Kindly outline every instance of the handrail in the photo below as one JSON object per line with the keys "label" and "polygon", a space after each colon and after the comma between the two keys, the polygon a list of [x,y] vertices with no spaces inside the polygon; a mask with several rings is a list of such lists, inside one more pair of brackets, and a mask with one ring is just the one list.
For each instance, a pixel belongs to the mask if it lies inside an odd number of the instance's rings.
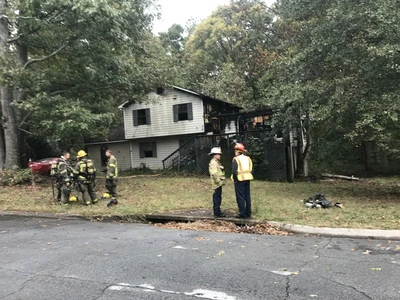
{"label": "handrail", "polygon": [[166,158],[162,160],[164,166],[164,162],[170,158],[177,152],[178,152],[190,143],[191,143],[193,139],[194,141],[196,137],[192,137],[192,138],[176,150],[167,157]]}

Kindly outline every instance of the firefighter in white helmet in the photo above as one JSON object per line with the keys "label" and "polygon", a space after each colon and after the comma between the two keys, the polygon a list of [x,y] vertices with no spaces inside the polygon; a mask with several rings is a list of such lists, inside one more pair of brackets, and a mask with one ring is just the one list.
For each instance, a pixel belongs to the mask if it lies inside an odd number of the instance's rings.
{"label": "firefighter in white helmet", "polygon": [[220,208],[222,200],[222,186],[224,186],[226,182],[224,167],[222,165],[220,161],[221,156],[222,152],[220,147],[214,147],[209,154],[213,156],[209,164],[209,172],[212,183],[213,195],[213,212],[215,217],[225,217],[225,214],[221,212]]}

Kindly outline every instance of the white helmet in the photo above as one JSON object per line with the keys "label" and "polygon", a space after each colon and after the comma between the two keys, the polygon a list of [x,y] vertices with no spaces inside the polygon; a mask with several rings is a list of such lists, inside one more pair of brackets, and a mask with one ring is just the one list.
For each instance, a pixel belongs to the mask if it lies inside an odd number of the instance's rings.
{"label": "white helmet", "polygon": [[220,147],[216,147],[212,148],[210,153],[207,155],[222,154],[221,149]]}

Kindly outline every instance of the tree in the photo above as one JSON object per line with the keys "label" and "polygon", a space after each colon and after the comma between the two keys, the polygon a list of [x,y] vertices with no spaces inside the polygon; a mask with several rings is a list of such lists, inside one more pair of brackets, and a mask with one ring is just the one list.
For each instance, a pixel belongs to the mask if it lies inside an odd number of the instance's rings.
{"label": "tree", "polygon": [[118,104],[137,95],[142,95],[158,86],[165,84],[170,76],[168,70],[170,63],[159,41],[149,32],[153,16],[147,12],[152,4],[151,0],[138,0],[134,1],[122,0],[115,1],[107,0],[96,1],[86,0],[75,0],[66,2],[61,0],[14,0],[10,1],[0,0],[0,31],[1,79],[1,104],[3,123],[0,144],[0,166],[7,169],[19,164],[22,142],[22,134],[42,137],[59,145],[69,145],[83,141],[83,137],[97,135],[107,129],[116,117],[115,111]]}
{"label": "tree", "polygon": [[[309,153],[312,131],[319,134],[321,143],[333,142],[335,146],[325,153],[324,158],[335,157],[336,148],[348,143],[355,149],[360,149],[371,143],[393,155],[399,155],[399,123],[398,118],[400,107],[398,82],[400,78],[400,53],[397,49],[400,35],[399,18],[397,10],[400,1],[327,1],[281,0],[276,3],[279,18],[275,25],[276,30],[282,38],[278,52],[279,57],[265,76],[263,82],[265,99],[269,99],[268,103],[280,108],[282,116],[290,124],[298,123],[300,132],[306,133],[308,142],[301,156],[305,159]],[[307,124],[306,128],[300,125],[300,119]]]}
{"label": "tree", "polygon": [[185,63],[188,69],[187,85],[195,89],[218,98],[249,107],[258,107],[260,103],[260,92],[258,86],[258,81],[264,74],[274,57],[272,49],[273,42],[271,30],[271,24],[273,20],[273,16],[266,8],[262,0],[233,0],[229,5],[220,7],[209,17],[197,26],[192,36],[190,36],[185,46]]}

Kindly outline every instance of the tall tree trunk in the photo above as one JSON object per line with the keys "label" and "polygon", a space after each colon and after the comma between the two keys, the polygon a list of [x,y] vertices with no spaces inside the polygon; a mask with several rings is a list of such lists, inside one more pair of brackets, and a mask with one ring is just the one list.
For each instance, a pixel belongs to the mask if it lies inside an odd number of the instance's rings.
{"label": "tall tree trunk", "polygon": [[4,169],[10,169],[14,166],[20,166],[19,162],[18,139],[17,125],[16,122],[12,106],[11,106],[13,91],[8,87],[1,87],[1,100],[2,118],[2,122],[4,134],[5,154]]}
{"label": "tall tree trunk", "polygon": [[[23,127],[23,116],[21,115],[21,111],[14,107],[13,108],[15,113],[16,121],[16,128],[18,135],[17,134],[19,148],[18,149],[20,156],[19,162],[21,166],[27,166],[28,160],[27,152],[26,148],[24,144],[26,133],[18,128]],[[28,48],[25,42],[25,38],[23,36],[16,44],[17,55],[20,66],[22,68],[28,60]],[[22,90],[14,90],[14,97],[13,101],[18,103],[26,99],[25,94]]]}
{"label": "tall tree trunk", "polygon": [[[4,135],[4,155],[2,161],[5,165],[1,166],[5,169],[10,169],[15,165],[19,166],[18,136],[18,135],[14,111],[11,105],[13,98],[13,93],[11,88],[7,86],[0,86],[0,102],[2,113],[2,128]],[[6,8],[7,4],[6,0],[0,0],[0,57],[3,67],[5,66],[7,61],[8,47],[7,41],[9,33],[8,22],[8,18]]]}

